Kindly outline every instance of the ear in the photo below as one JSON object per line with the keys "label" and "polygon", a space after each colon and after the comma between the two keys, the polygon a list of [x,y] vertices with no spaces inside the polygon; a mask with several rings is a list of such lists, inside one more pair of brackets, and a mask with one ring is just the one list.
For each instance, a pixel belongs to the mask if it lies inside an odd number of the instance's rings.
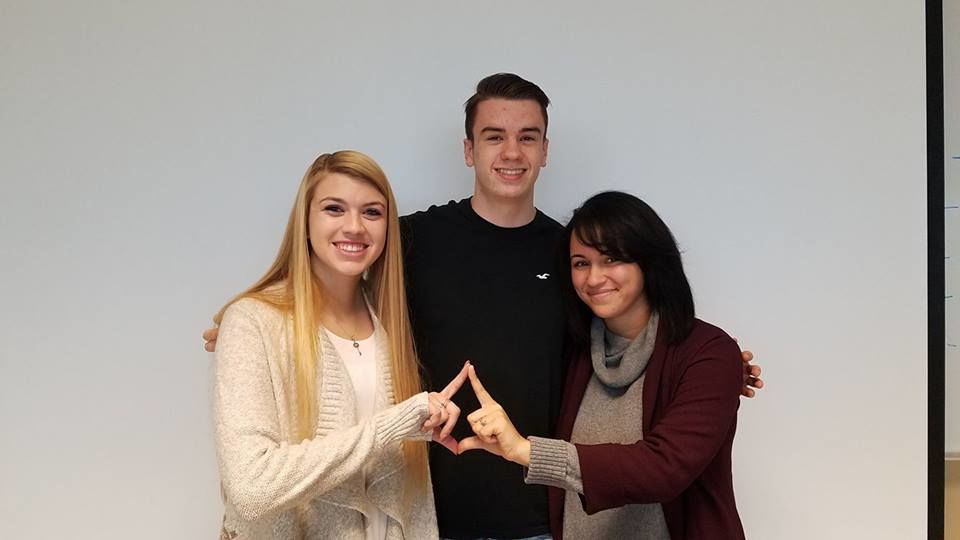
{"label": "ear", "polygon": [[469,167],[474,167],[473,150],[473,142],[468,138],[463,139],[464,151],[464,158],[465,164]]}
{"label": "ear", "polygon": [[545,167],[547,164],[549,141],[550,140],[545,137],[544,136],[543,147],[543,158],[542,160],[541,167]]}

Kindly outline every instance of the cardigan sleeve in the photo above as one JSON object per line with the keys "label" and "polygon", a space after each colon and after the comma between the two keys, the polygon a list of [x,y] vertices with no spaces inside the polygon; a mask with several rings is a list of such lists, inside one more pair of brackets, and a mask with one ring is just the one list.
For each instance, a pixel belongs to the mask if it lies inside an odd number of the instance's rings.
{"label": "cardigan sleeve", "polygon": [[581,498],[586,513],[592,514],[602,510],[632,504],[664,502],[675,499],[699,477],[715,457],[735,427],[742,377],[739,349],[732,339],[725,335],[709,339],[687,361],[671,402],[659,421],[642,440],[632,444],[615,444],[577,445],[584,489]]}
{"label": "cardigan sleeve", "polygon": [[354,426],[294,444],[283,439],[261,321],[238,303],[226,310],[220,329],[216,359],[214,398],[217,449],[223,490],[243,520],[255,520],[313,498],[335,487],[362,469],[379,449],[403,439],[422,438],[420,429],[428,414],[427,394],[424,392],[379,412]]}

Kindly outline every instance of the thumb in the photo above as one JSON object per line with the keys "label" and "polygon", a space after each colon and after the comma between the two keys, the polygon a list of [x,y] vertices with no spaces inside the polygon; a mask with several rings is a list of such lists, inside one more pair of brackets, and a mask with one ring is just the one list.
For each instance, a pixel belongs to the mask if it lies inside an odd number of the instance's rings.
{"label": "thumb", "polygon": [[472,436],[462,439],[459,443],[459,451],[461,454],[467,451],[480,449],[481,450],[485,450],[492,453],[498,453],[493,450],[495,445],[483,442],[478,436]]}

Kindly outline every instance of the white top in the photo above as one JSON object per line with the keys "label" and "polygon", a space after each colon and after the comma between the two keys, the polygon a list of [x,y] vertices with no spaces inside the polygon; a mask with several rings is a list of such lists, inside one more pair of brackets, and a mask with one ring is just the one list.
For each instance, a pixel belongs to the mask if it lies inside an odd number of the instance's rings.
{"label": "white top", "polygon": [[376,360],[377,356],[376,343],[372,334],[367,338],[357,341],[359,347],[354,347],[354,341],[337,336],[328,330],[327,334],[348,371],[354,389],[358,421],[361,421],[373,415],[377,405],[376,400],[377,372]]}
{"label": "white top", "polygon": [[[348,371],[355,394],[356,409],[358,421],[362,421],[372,416],[377,408],[376,398],[377,376],[377,347],[373,334],[366,338],[355,342],[338,336],[327,330],[327,334]],[[366,534],[367,540],[385,540],[387,530],[387,516],[381,509],[375,509],[374,514],[365,518]],[[360,347],[355,347],[353,343],[357,343]]]}

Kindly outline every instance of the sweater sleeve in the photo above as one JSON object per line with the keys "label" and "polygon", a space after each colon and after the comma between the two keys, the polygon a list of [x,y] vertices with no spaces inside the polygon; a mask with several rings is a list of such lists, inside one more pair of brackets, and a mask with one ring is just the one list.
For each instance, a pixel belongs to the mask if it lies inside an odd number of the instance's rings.
{"label": "sweater sleeve", "polygon": [[217,449],[222,482],[225,493],[242,519],[255,520],[313,498],[337,486],[357,472],[383,447],[404,439],[421,438],[420,427],[428,415],[427,394],[424,392],[379,412],[354,426],[293,444],[283,440],[270,366],[264,344],[263,327],[259,320],[240,305],[235,304],[227,310],[221,325],[216,356],[214,403]]}
{"label": "sweater sleeve", "polygon": [[584,489],[581,497],[586,513],[592,514],[602,510],[632,504],[664,502],[675,499],[699,477],[715,457],[735,426],[742,378],[741,364],[738,347],[732,339],[724,335],[707,341],[687,364],[668,409],[642,440],[632,444],[616,444],[576,445],[582,474]]}
{"label": "sweater sleeve", "polygon": [[579,460],[576,447],[571,443],[561,440],[531,436],[529,439],[531,444],[530,461],[524,480],[528,484],[542,484],[582,494],[583,490]]}

